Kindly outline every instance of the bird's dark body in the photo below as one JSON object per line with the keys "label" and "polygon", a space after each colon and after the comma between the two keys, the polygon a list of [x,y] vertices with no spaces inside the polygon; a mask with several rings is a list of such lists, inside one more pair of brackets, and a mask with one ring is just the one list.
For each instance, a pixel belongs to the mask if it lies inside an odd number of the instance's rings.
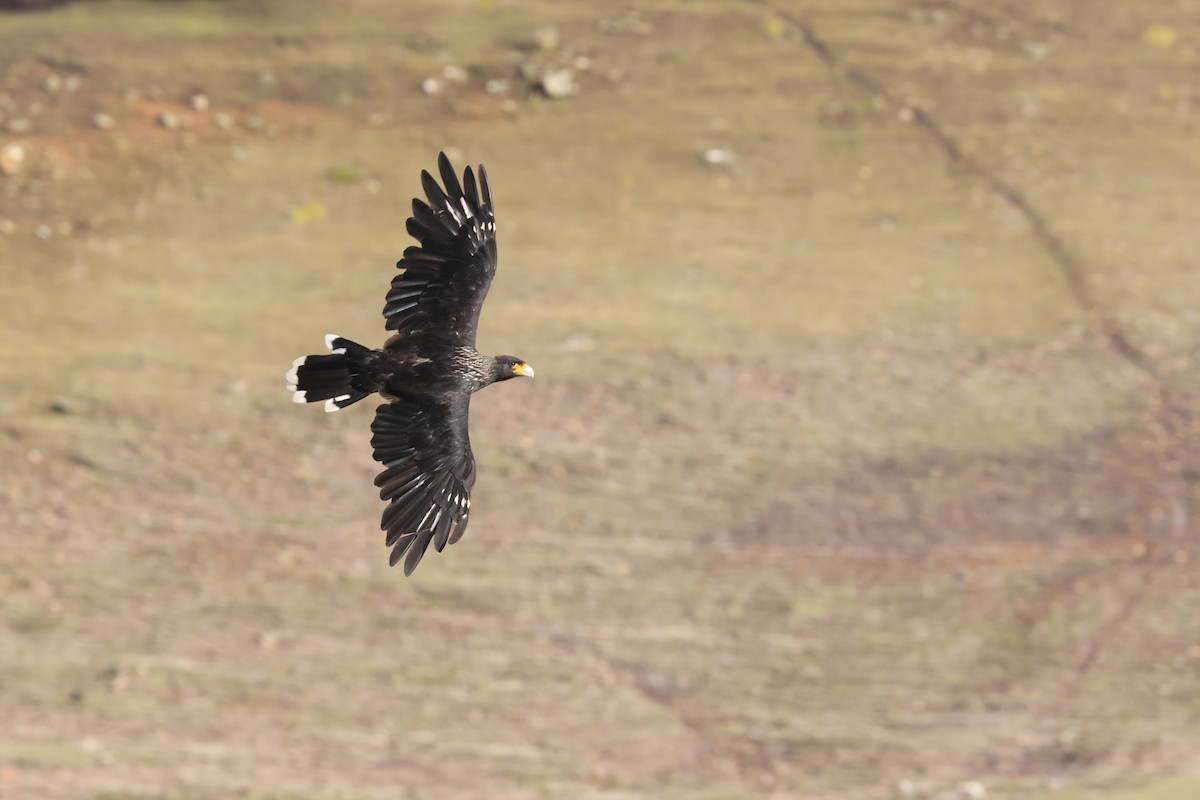
{"label": "bird's dark body", "polygon": [[523,361],[511,356],[483,356],[475,350],[478,317],[496,268],[495,220],[486,172],[479,167],[479,185],[468,167],[460,184],[444,154],[439,156],[439,170],[445,190],[425,171],[421,180],[429,203],[416,199],[406,228],[421,244],[405,250],[385,303],[386,328],[396,332],[381,349],[371,349],[332,334],[325,338],[331,354],[297,358],[287,380],[297,402],[326,401],[326,410],[337,411],[377,391],[384,400],[372,425],[374,457],[386,467],[374,481],[389,504],[382,517],[393,564],[404,556],[406,575],[414,569],[431,542],[439,551],[463,535],[470,509],[469,494],[475,480],[475,465],[466,424],[471,394],[493,383],[533,372]]}

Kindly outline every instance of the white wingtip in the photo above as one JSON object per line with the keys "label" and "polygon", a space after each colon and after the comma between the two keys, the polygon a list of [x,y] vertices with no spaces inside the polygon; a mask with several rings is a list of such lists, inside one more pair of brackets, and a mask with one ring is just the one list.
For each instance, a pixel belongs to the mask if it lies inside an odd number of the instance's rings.
{"label": "white wingtip", "polygon": [[326,347],[332,351],[334,350],[334,346],[333,341],[340,337],[336,334],[329,333],[325,337],[325,343]]}
{"label": "white wingtip", "polygon": [[306,390],[302,390],[300,391],[296,391],[293,397],[293,402],[298,404],[307,403]]}
{"label": "white wingtip", "polygon": [[289,388],[294,391],[297,384],[297,369],[294,365],[285,375],[285,379]]}
{"label": "white wingtip", "polygon": [[341,407],[337,405],[338,402],[346,400],[350,398],[350,394],[345,394],[326,400],[325,407],[325,412],[337,412]]}

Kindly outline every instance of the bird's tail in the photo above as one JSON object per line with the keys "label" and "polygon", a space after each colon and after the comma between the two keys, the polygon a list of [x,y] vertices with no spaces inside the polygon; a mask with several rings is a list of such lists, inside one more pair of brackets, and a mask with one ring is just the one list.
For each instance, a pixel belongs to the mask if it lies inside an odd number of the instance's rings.
{"label": "bird's tail", "polygon": [[368,358],[372,352],[369,348],[333,334],[328,334],[325,339],[326,345],[332,352],[328,355],[308,355],[296,359],[286,376],[287,388],[294,392],[293,401],[297,403],[307,403],[325,401],[325,411],[330,412],[347,407],[377,390],[377,386],[371,377],[368,367]]}

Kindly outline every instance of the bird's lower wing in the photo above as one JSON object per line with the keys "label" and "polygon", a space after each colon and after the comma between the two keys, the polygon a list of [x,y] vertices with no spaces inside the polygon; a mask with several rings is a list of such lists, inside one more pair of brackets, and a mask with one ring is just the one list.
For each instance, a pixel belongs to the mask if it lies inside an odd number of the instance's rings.
{"label": "bird's lower wing", "polygon": [[393,549],[389,561],[393,566],[403,557],[406,576],[415,569],[431,542],[439,553],[449,543],[455,543],[465,533],[470,507],[470,490],[475,480],[475,465],[467,436],[467,399],[446,401],[419,397],[401,399],[379,407],[372,425],[374,458],[386,467],[375,479],[381,498],[389,503],[382,516],[381,526],[387,534],[386,544]]}

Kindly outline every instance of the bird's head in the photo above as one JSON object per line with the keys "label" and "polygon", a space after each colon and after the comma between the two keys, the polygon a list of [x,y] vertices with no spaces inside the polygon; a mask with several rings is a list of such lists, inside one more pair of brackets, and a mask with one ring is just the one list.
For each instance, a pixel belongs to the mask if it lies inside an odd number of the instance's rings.
{"label": "bird's head", "polygon": [[534,377],[534,369],[522,360],[513,356],[504,355],[495,357],[494,375],[497,382],[521,376]]}

